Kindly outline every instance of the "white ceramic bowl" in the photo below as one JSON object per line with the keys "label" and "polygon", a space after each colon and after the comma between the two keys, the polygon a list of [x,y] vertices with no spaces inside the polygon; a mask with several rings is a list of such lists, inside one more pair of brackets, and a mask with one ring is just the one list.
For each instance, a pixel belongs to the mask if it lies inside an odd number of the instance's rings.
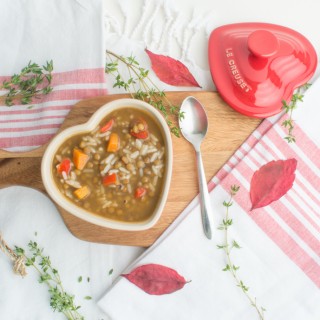
{"label": "white ceramic bowl", "polygon": [[[166,122],[161,114],[152,106],[144,102],[133,99],[118,99],[106,104],[99,108],[85,124],[77,125],[66,129],[55,136],[48,146],[43,157],[41,167],[41,172],[43,183],[47,192],[50,196],[57,204],[68,212],[81,219],[100,226],[114,229],[132,231],[138,231],[150,228],[157,222],[160,217],[166,202],[171,181],[173,156],[171,134]],[[127,107],[138,109],[148,113],[155,121],[161,130],[164,139],[166,155],[164,179],[161,193],[154,211],[148,220],[140,222],[123,222],[109,219],[94,214],[68,200],[59,190],[54,180],[52,169],[54,156],[63,142],[71,138],[72,136],[91,131],[110,113],[114,110]]]}

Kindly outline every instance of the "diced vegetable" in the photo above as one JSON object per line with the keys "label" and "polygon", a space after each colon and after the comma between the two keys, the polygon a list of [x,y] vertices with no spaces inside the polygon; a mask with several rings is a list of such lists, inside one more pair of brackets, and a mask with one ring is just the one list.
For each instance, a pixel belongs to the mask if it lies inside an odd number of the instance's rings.
{"label": "diced vegetable", "polygon": [[101,133],[103,133],[111,130],[114,124],[114,119],[110,119],[100,130]]}
{"label": "diced vegetable", "polygon": [[138,139],[147,139],[149,135],[148,131],[141,131],[137,133],[131,132],[130,133],[132,136]]}
{"label": "diced vegetable", "polygon": [[115,173],[108,175],[104,177],[103,178],[102,182],[104,186],[108,186],[113,184],[117,184],[118,178],[117,179],[117,174]]}
{"label": "diced vegetable", "polygon": [[80,150],[81,149],[75,148],[74,147],[73,154],[73,161],[75,166],[78,170],[82,170],[83,169],[90,158],[89,155],[88,155]]}
{"label": "diced vegetable", "polygon": [[139,120],[134,121],[134,122],[130,131],[130,134],[134,137],[140,139],[147,139],[149,135],[148,129],[148,125],[146,121],[142,118],[137,119]]}
{"label": "diced vegetable", "polygon": [[124,107],[113,111],[94,127],[71,136],[59,147],[52,160],[51,170],[55,183],[63,196],[77,207],[102,217],[127,223],[133,223],[143,221],[149,218],[157,206],[166,177],[166,163],[167,151],[161,127],[157,123],[154,118],[143,111],[134,108]]}
{"label": "diced vegetable", "polygon": [[142,198],[146,193],[147,192],[146,188],[142,187],[138,187],[135,191],[135,198]]}
{"label": "diced vegetable", "polygon": [[74,191],[74,195],[80,200],[84,199],[85,198],[90,194],[90,190],[88,186],[84,186],[80,188],[79,188]]}
{"label": "diced vegetable", "polygon": [[119,150],[120,146],[120,138],[118,134],[113,132],[110,136],[109,141],[107,148],[107,152],[115,152]]}
{"label": "diced vegetable", "polygon": [[70,172],[71,166],[71,162],[69,158],[66,158],[61,161],[61,162],[57,167],[57,169],[58,173],[62,174],[62,172],[64,172],[68,175]]}

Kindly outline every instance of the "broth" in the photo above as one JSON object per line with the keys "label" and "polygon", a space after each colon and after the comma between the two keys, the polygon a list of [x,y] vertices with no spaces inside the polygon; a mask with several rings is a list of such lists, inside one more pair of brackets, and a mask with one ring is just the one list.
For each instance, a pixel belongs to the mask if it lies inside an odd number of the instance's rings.
{"label": "broth", "polygon": [[56,184],[61,192],[71,201],[94,214],[118,221],[136,222],[148,219],[152,214],[156,206],[162,190],[165,167],[165,154],[164,141],[160,129],[153,119],[144,112],[133,108],[124,108],[111,112],[93,131],[74,136],[69,139],[58,149],[53,162],[53,173]]}

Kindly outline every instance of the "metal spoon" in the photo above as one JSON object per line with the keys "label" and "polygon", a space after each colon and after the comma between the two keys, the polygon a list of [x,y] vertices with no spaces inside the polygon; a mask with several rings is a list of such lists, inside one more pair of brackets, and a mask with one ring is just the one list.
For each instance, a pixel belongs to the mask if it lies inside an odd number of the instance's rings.
{"label": "metal spoon", "polygon": [[195,148],[198,172],[198,179],[200,194],[200,201],[202,221],[204,232],[207,238],[211,239],[212,235],[211,228],[211,215],[212,213],[207,185],[200,149],[201,143],[207,133],[208,125],[208,121],[206,113],[202,105],[196,98],[190,96],[185,98],[181,106],[180,111],[184,113],[184,118],[179,119],[179,123],[182,134]]}

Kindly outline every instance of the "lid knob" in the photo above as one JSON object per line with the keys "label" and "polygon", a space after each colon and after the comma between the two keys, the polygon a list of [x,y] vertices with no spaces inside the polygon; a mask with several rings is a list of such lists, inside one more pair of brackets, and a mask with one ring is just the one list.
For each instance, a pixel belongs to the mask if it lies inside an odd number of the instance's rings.
{"label": "lid knob", "polygon": [[276,36],[272,33],[266,30],[258,30],[251,33],[248,38],[248,47],[251,53],[257,57],[262,57],[266,58],[271,56],[277,53],[279,46],[279,42]]}

